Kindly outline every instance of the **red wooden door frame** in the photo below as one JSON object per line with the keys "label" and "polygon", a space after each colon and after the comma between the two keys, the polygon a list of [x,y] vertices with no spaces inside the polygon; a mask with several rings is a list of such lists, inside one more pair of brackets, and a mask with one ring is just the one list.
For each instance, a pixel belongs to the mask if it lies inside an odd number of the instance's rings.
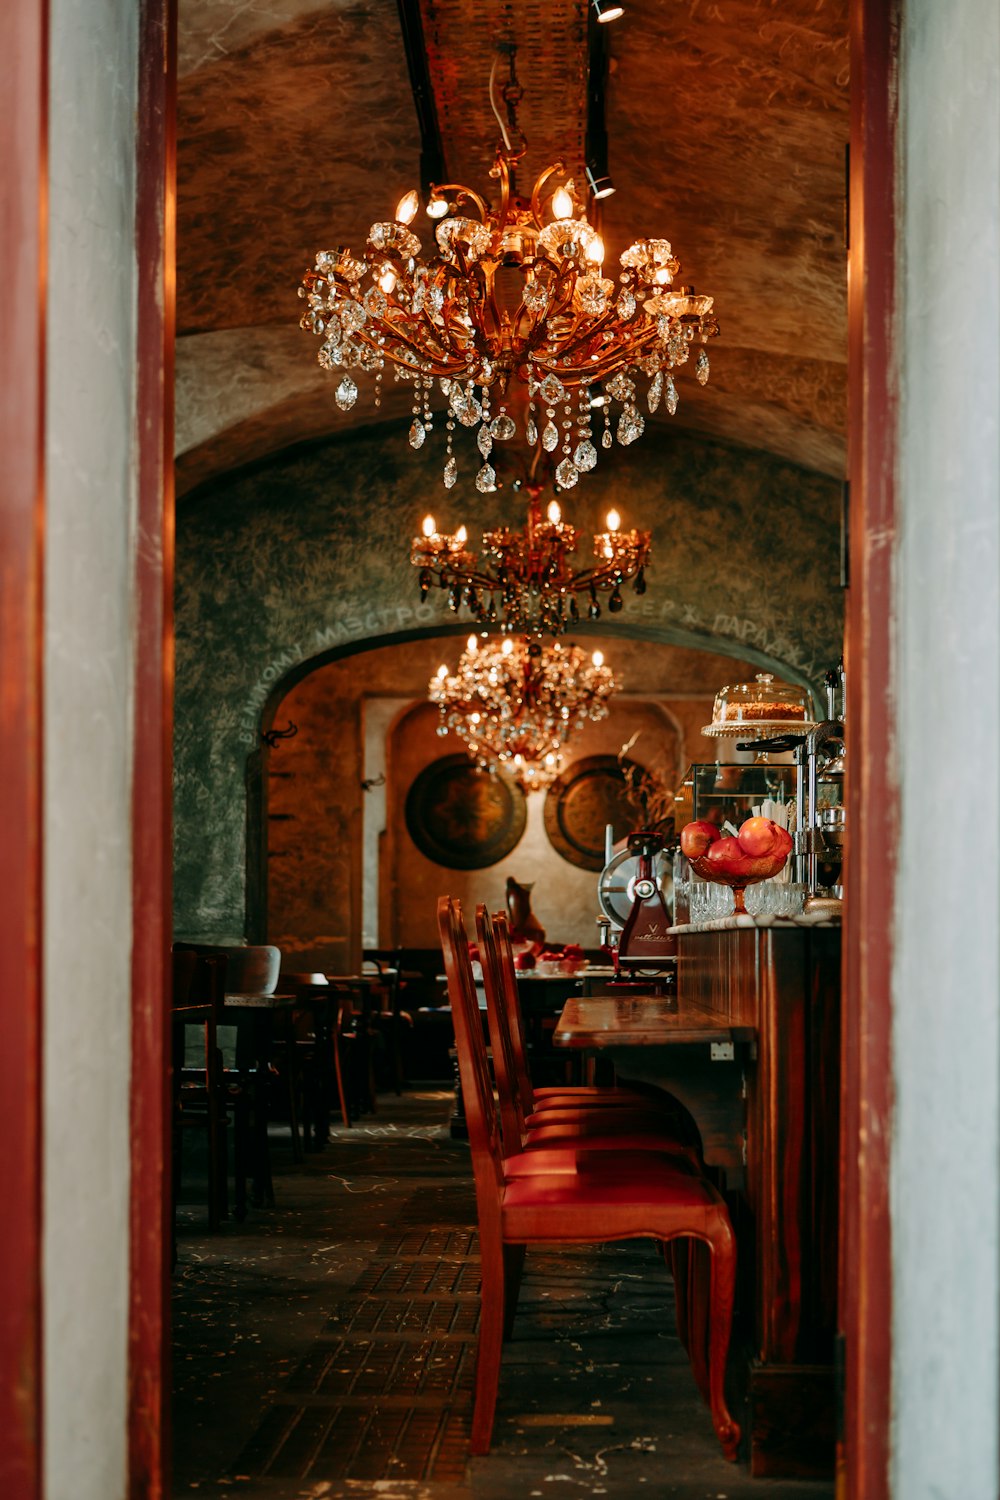
{"label": "red wooden door frame", "polygon": [[169,988],[172,872],[171,822],[174,523],[173,449],[176,169],[176,0],[143,0],[140,14],[137,128],[136,243],[138,286],[136,348],[137,513],[135,547],[135,727],[132,814],[132,1033],[128,1489],[131,1500],[158,1500],[168,1491],[170,1355],[169,1290],[171,1231]]}
{"label": "red wooden door frame", "polygon": [[0,1196],[4,1217],[0,1253],[0,1492],[6,1500],[37,1500],[41,1493],[41,1219],[42,615],[44,508],[44,412],[47,27],[46,0],[22,0],[0,7],[0,53],[5,61],[5,86],[0,92],[0,159],[5,163],[0,220],[0,557],[0,768],[4,837],[4,893],[0,908],[0,1012],[4,1043],[0,1051]]}
{"label": "red wooden door frame", "polygon": [[848,302],[849,434],[849,582],[846,627],[849,846],[845,888],[840,1311],[845,1370],[844,1430],[838,1453],[838,1496],[856,1500],[887,1500],[889,1493],[889,1431],[891,1388],[891,1228],[889,1212],[889,1160],[892,1098],[891,997],[897,791],[893,745],[893,573],[895,556],[897,396],[894,350],[896,286],[896,160],[898,0],[851,0],[851,79],[850,260]]}
{"label": "red wooden door frame", "polygon": [[[861,1500],[887,1496],[891,1271],[888,1208],[892,882],[884,862],[896,794],[891,774],[890,655],[895,419],[892,349],[895,264],[894,196],[896,9],[880,0],[852,0],[852,277],[849,300],[851,571],[847,626],[852,839],[845,945],[845,1094],[843,1327],[847,1336],[846,1494]],[[4,1140],[0,1184],[6,1218],[0,1248],[0,1489],[6,1500],[37,1500],[41,1492],[41,792],[44,296],[47,49],[45,0],[0,6],[0,51],[8,61],[8,87],[0,93],[0,155],[8,164],[2,234],[0,377],[0,584],[3,679],[0,695],[0,784],[3,788],[7,867],[0,913],[0,1000],[6,1029],[0,1072]],[[172,0],[144,0],[141,29],[137,241],[140,277],[138,355],[139,511],[134,853],[133,1170],[130,1325],[130,1490],[133,1497],[163,1495],[167,1470],[167,1255],[169,1228],[166,953],[169,945],[169,790],[171,709],[173,212],[174,21]]]}

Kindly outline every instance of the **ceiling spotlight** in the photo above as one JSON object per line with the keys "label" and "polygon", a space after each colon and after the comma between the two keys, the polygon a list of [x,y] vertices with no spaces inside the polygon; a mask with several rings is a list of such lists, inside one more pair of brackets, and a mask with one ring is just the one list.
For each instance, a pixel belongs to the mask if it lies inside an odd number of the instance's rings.
{"label": "ceiling spotlight", "polygon": [[616,189],[609,174],[596,166],[586,165],[586,176],[589,189],[595,199],[604,199],[615,193]]}
{"label": "ceiling spotlight", "polygon": [[613,0],[590,0],[598,23],[607,23],[621,17],[624,12],[624,6],[613,2]]}

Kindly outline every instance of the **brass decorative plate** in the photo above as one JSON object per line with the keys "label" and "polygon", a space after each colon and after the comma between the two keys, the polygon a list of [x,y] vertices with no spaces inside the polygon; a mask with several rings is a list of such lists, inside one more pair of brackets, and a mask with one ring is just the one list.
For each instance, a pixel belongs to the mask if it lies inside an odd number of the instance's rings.
{"label": "brass decorative plate", "polygon": [[525,830],[527,806],[524,794],[513,781],[502,775],[483,771],[462,754],[442,757],[420,771],[407,794],[405,806],[406,827],[416,847],[429,859],[449,869],[466,870],[485,868],[498,862],[515,849]]}
{"label": "brass decorative plate", "polygon": [[616,841],[643,823],[641,810],[626,781],[623,768],[637,764],[628,760],[622,763],[614,755],[597,755],[577,760],[549,788],[544,807],[544,824],[549,840],[560,855],[578,868],[600,871],[605,865],[605,825],[612,823]]}

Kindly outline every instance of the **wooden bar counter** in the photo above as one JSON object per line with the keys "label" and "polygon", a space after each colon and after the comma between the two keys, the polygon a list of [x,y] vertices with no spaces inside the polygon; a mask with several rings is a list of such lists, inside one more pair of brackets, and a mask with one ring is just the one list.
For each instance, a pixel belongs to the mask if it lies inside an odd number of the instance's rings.
{"label": "wooden bar counter", "polygon": [[567,1001],[553,1039],[562,1046],[594,1049],[613,1062],[620,1079],[657,1084],[689,1111],[701,1135],[706,1164],[717,1169],[736,1224],[740,1249],[740,1329],[732,1363],[733,1376],[745,1387],[751,1473],[764,1477],[818,1476],[832,1474],[835,1418],[834,1343],[836,1324],[840,1011],[840,924],[739,918],[678,929],[677,1008],[632,992]]}

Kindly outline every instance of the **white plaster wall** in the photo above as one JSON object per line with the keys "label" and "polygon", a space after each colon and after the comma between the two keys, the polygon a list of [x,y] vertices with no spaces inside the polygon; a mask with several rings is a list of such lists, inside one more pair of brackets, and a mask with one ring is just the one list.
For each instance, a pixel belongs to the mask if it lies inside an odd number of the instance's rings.
{"label": "white plaster wall", "polygon": [[994,0],[905,0],[901,51],[901,522],[897,580],[902,828],[893,1006],[896,1109],[892,1152],[893,1358],[892,1493],[899,1500],[993,1500],[998,1494],[998,1332],[1000,1077],[1000,867],[997,745],[1000,741],[1000,567],[997,560],[1000,519],[1000,272],[1000,8]]}
{"label": "white plaster wall", "polygon": [[45,675],[44,1421],[46,1500],[116,1500],[125,1493],[128,1264],[130,993],[131,518],[133,509],[134,185],[137,7],[130,0],[51,0],[49,262],[47,408],[47,537]]}

